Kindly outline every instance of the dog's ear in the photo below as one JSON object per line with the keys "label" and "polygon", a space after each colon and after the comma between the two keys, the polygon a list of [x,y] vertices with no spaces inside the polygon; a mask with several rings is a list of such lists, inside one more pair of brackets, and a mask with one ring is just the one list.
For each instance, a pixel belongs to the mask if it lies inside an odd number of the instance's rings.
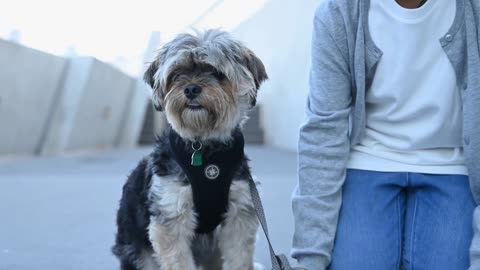
{"label": "dog's ear", "polygon": [[[263,82],[268,79],[268,75],[267,75],[265,67],[261,60],[249,49],[248,48],[244,48],[244,57],[245,65],[252,75],[254,80],[256,89],[255,90],[258,90]],[[254,95],[251,96],[251,107],[255,106],[256,102],[256,91],[255,91]]]}
{"label": "dog's ear", "polygon": [[155,75],[157,72],[160,66],[160,59],[157,58],[151,63],[145,72],[143,78],[146,83],[151,87],[152,91],[152,101],[154,108],[158,111],[162,111],[162,106],[158,96],[162,94],[157,92],[160,91],[159,86],[156,84],[155,79]]}
{"label": "dog's ear", "polygon": [[154,76],[158,70],[159,66],[159,60],[157,59],[154,60],[149,66],[145,72],[143,78],[146,83],[153,89],[155,83]]}

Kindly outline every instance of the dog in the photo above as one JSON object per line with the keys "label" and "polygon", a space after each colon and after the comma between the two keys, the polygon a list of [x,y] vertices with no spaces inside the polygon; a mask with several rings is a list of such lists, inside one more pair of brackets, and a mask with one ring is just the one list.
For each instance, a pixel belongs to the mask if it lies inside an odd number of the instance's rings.
{"label": "dog", "polygon": [[209,30],[202,33],[180,35],[162,47],[144,74],[144,79],[152,88],[152,102],[155,109],[165,113],[169,127],[157,140],[153,152],[142,160],[129,176],[124,186],[117,215],[117,227],[116,242],[111,251],[119,258],[121,270],[249,270],[256,269],[253,262],[256,234],[259,224],[249,190],[250,170],[244,151],[244,141],[241,128],[247,117],[247,112],[256,104],[257,92],[261,85],[267,78],[266,70],[261,60],[248,48],[222,30]]}

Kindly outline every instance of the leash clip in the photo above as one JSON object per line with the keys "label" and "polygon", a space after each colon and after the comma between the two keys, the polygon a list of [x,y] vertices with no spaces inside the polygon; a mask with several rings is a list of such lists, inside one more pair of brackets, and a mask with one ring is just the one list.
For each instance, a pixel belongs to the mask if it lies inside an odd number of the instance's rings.
{"label": "leash clip", "polygon": [[[195,167],[198,167],[203,165],[202,154],[200,150],[201,150],[203,146],[201,142],[196,141],[192,143],[192,149],[195,151],[192,153],[191,160],[191,165]],[[194,145],[197,143],[198,146]]]}

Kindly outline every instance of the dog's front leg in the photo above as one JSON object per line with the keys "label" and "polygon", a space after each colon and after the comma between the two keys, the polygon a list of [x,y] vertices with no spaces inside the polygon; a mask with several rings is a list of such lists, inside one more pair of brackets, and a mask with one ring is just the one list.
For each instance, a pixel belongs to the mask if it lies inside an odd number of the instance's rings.
{"label": "dog's front leg", "polygon": [[162,224],[158,223],[152,223],[149,227],[149,233],[154,251],[154,256],[156,259],[162,270],[180,270],[178,269],[192,270],[196,269],[191,249],[191,245],[192,233],[184,228],[178,228],[181,226],[174,221]]}
{"label": "dog's front leg", "polygon": [[196,268],[191,248],[191,244],[195,234],[196,220],[193,205],[191,190],[189,186],[178,186],[174,183],[165,182],[161,185],[158,180],[152,184],[151,197],[155,202],[152,209],[155,214],[151,216],[150,224],[148,228],[149,238],[152,244],[154,251],[154,255],[161,270],[196,270]]}
{"label": "dog's front leg", "polygon": [[219,246],[222,253],[223,263],[223,270],[254,270],[254,254],[256,238],[256,234],[259,223],[254,208],[249,191],[249,187],[247,182],[234,182],[231,187],[229,208],[220,232]]}

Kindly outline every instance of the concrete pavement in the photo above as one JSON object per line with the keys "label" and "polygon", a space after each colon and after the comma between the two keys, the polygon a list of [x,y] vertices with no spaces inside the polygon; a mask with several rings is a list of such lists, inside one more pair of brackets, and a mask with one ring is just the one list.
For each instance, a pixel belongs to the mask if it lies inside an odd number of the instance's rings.
{"label": "concrete pavement", "polygon": [[[49,158],[18,160],[0,160],[0,270],[111,270],[118,269],[118,263],[109,250],[114,241],[115,224],[115,215],[123,184],[126,177],[142,156],[149,152],[148,147],[135,150],[80,154],[59,158]],[[291,244],[293,225],[290,202],[290,196],[296,180],[296,157],[295,153],[257,146],[248,146],[245,151],[250,158],[253,172],[262,184],[260,191],[266,212],[272,241],[277,252],[288,254]],[[263,233],[259,231],[259,237],[255,259],[269,268],[270,264],[267,245]]]}

